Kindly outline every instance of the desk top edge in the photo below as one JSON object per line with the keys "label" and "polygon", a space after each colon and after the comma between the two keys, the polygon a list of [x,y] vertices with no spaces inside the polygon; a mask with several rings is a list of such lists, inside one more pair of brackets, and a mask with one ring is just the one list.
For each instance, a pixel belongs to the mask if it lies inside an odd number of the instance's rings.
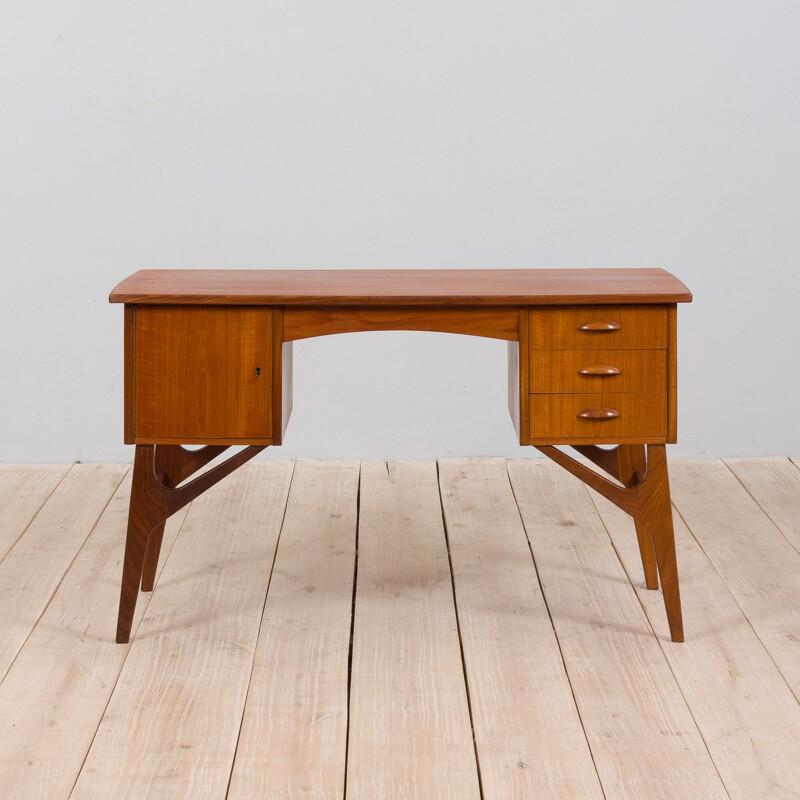
{"label": "desk top edge", "polygon": [[349,270],[141,270],[124,279],[110,294],[109,302],[146,305],[539,305],[691,302],[693,296],[681,281],[665,270],[657,268],[641,269],[607,269]]}

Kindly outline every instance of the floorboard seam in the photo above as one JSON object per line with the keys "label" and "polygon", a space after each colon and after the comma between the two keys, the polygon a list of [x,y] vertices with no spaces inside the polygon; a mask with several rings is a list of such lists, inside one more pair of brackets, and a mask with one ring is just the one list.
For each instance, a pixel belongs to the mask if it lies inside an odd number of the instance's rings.
{"label": "floorboard seam", "polygon": [[25,646],[44,615],[61,586],[67,574],[68,574],[79,554],[96,527],[128,473],[127,469],[123,474],[120,480],[110,493],[107,501],[103,506],[80,546],[76,551],[66,568],[59,579],[41,611],[14,655],[6,670],[0,678],[0,684],[4,681]]}
{"label": "floorboard seam", "polygon": [[661,651],[668,669],[683,700],[701,739],[711,762],[720,780],[722,787],[730,799],[730,791],[721,774],[714,758],[710,750],[706,739],[690,705],[686,697],[664,649],[664,643],[654,630],[632,575],[629,573],[600,512],[595,501],[594,493],[587,488],[590,498],[599,519],[624,572],[632,588],[646,620]]}
{"label": "floorboard seam", "polygon": [[601,779],[591,744],[589,740],[583,718],[580,712],[580,706],[577,700],[561,645],[542,583],[532,545],[518,501],[513,481],[508,471],[508,460],[505,461],[506,472],[526,539],[543,602],[545,606],[567,680],[580,723],[602,795],[607,800],[605,788]]}
{"label": "floorboard seam", "polygon": [[[770,521],[778,530],[783,537],[796,552],[800,555],[800,549],[789,538],[771,516],[770,512],[766,509],[753,493],[739,477],[736,473],[727,463],[726,459],[720,459],[726,468]],[[791,460],[787,458],[788,463],[796,467]]]}
{"label": "floorboard seam", "polygon": [[480,798],[484,799],[483,783],[475,730],[468,674],[461,630],[451,552],[450,541],[443,501],[438,459],[435,464],[440,507],[447,554],[453,601],[461,659],[463,676],[474,752]]}
{"label": "floorboard seam", "polygon": [[[79,780],[107,710],[110,704],[135,640],[135,636],[144,618],[146,611],[146,606],[138,624],[131,631],[130,642],[127,646],[127,650],[112,688],[102,712],[99,716],[91,741],[87,748],[68,797],[71,798]],[[157,575],[154,584],[153,591],[157,588],[159,577],[182,530],[191,506],[190,502],[187,507],[187,511],[167,553],[161,552],[162,568]],[[154,592],[150,593],[147,602],[148,607]],[[116,642],[114,646],[120,646]]]}
{"label": "floorboard seam", "polygon": [[73,462],[67,469],[47,496],[41,502],[19,535],[9,547],[6,553],[0,561],[1,565],[3,561],[23,537],[35,520],[39,513],[71,471],[77,462]]}
{"label": "floorboard seam", "polygon": [[353,578],[353,584],[351,604],[351,618],[348,655],[346,702],[347,719],[345,729],[345,751],[343,783],[343,800],[347,798],[347,780],[349,757],[350,729],[350,710],[352,679],[352,666],[357,586],[360,519],[361,493],[361,462],[359,462],[359,469],[358,484],[356,494],[356,517],[354,551]]}
{"label": "floorboard seam", "polygon": [[280,544],[284,524],[288,508],[295,471],[295,462],[293,459],[292,466],[281,521],[276,540],[263,603],[259,620],[259,627],[253,651],[253,660],[251,664],[246,690],[244,695],[245,699],[241,711],[241,717],[236,737],[236,741],[225,791],[225,798],[228,797],[237,755],[243,725],[246,713],[248,697],[254,669],[259,640],[261,636],[263,617],[268,598],[275,564]]}
{"label": "floorboard seam", "polygon": [[798,698],[792,686],[783,674],[783,673],[766,644],[762,639],[752,622],[733,591],[728,585],[723,576],[719,571],[713,560],[709,555],[685,518],[684,518],[677,505],[673,505],[674,513],[677,513],[692,537],[720,579],[736,605],[761,646],[776,669],[781,678],[788,687],[790,692],[795,698],[798,703],[800,703],[800,698]]}

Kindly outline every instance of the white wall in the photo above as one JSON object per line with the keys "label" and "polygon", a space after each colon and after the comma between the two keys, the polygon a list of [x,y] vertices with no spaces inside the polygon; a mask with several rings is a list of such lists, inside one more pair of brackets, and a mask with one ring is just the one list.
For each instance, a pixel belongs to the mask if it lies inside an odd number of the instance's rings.
{"label": "white wall", "polygon": [[[695,303],[680,308],[680,442],[674,455],[800,454],[800,5],[796,2],[507,2],[271,2],[18,0],[4,5],[0,23],[0,289],[0,461],[125,460],[133,454],[122,442],[122,308],[105,302],[112,285],[137,268],[569,267],[664,266],[694,290]],[[296,346],[296,403],[286,445],[268,456],[421,458],[458,454],[534,455],[516,446],[505,403],[505,344],[440,334],[378,333],[316,339]]]}

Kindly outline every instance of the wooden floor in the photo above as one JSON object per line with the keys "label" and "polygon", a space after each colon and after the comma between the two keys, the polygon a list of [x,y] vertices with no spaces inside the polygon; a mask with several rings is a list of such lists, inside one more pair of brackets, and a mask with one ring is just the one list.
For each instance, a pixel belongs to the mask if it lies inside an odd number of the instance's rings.
{"label": "wooden floor", "polygon": [[252,462],[168,522],[156,591],[139,598],[132,645],[113,643],[131,472],[126,465],[0,466],[0,798],[4,800],[342,798],[350,800],[604,798],[798,800],[800,785],[800,461],[773,458],[671,462],[671,472],[686,643],[670,643],[660,591],[645,590],[632,521],[550,462],[473,459],[394,463]]}

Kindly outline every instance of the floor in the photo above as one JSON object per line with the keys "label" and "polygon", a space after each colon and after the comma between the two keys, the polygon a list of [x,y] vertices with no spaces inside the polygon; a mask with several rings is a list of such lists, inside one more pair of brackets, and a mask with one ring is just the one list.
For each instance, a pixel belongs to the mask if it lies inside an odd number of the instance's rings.
{"label": "floor", "polygon": [[0,465],[0,798],[55,800],[146,798],[345,798],[349,800],[603,798],[798,800],[800,788],[800,460],[773,458],[671,462],[671,475],[686,636],[684,645],[669,642],[661,593],[644,589],[633,524],[624,514],[549,462],[476,459],[389,463],[255,461],[170,519],[155,592],[140,596],[131,645],[113,643],[130,479],[127,465]]}

